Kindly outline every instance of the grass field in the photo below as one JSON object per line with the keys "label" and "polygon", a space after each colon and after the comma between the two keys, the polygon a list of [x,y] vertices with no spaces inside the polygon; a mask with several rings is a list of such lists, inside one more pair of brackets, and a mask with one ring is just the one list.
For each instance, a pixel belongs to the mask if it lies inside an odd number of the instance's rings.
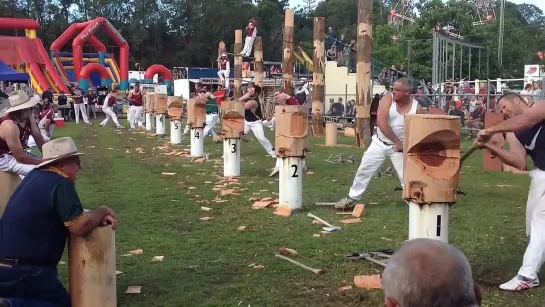
{"label": "grass field", "polygon": [[[192,162],[189,158],[163,155],[174,150],[187,149],[188,138],[184,138],[184,146],[170,147],[168,140],[126,130],[119,132],[111,128],[69,124],[56,130],[56,136],[71,136],[85,154],[77,185],[83,203],[90,209],[104,204],[115,210],[120,221],[116,233],[117,269],[123,272],[117,281],[118,306],[383,306],[383,291],[357,289],[341,292],[337,290],[344,281],[352,285],[353,276],[381,273],[381,267],[364,261],[352,262],[345,259],[345,254],[383,248],[397,248],[408,236],[408,211],[399,191],[393,191],[398,184],[396,177],[384,176],[374,180],[363,200],[366,207],[361,223],[348,225],[341,231],[318,237],[312,237],[321,230],[305,214],[310,211],[334,224],[347,217],[336,215],[331,209],[314,206],[314,201],[335,201],[346,195],[364,150],[357,148],[328,148],[314,145],[325,142],[319,138],[309,138],[310,150],[307,163],[313,174],[304,175],[304,195],[305,213],[286,218],[273,215],[273,209],[253,210],[249,197],[277,197],[278,181],[267,176],[274,162],[254,139],[242,144],[242,175],[239,184],[229,186],[240,191],[240,195],[219,196],[224,202],[216,202],[219,192],[212,189],[221,179],[221,144],[213,144],[210,137],[205,144],[205,151],[210,153],[210,161],[201,164]],[[486,173],[481,170],[481,154],[476,154],[469,158],[462,171],[460,187],[469,195],[459,197],[459,201],[451,210],[450,242],[464,252],[472,265],[474,278],[484,291],[484,306],[545,306],[545,289],[521,293],[498,292],[497,286],[513,277],[519,269],[526,244],[524,229],[524,211],[529,181],[528,176],[505,173]],[[312,267],[326,269],[326,274],[318,276],[275,257],[274,253],[283,246],[298,250],[295,259]],[[356,164],[332,164],[325,161],[330,154],[356,155]],[[124,294],[128,286],[142,286],[142,294]],[[126,257],[120,256],[134,249],[144,249],[144,255]],[[166,256],[163,262],[151,262],[156,255]],[[352,144],[354,140],[341,137],[338,142]],[[66,281],[66,265],[61,265],[62,278]],[[171,177],[162,177],[162,172],[177,173]],[[201,211],[200,206],[211,207],[211,211]],[[251,268],[250,264],[263,265],[261,269]],[[243,232],[236,229],[241,225],[247,226]],[[273,132],[267,132],[269,139],[273,141]],[[206,216],[213,217],[207,221],[198,219]]]}

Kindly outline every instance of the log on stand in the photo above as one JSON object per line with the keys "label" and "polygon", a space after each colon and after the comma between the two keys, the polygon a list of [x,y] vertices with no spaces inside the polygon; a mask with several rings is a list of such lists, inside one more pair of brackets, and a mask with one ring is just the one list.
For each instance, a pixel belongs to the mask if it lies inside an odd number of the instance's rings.
{"label": "log on stand", "polygon": [[324,136],[324,126],[323,111],[325,91],[324,82],[324,61],[325,47],[324,43],[325,37],[325,17],[314,17],[314,42],[313,65],[313,91],[312,96],[313,100],[312,107],[312,113],[311,132],[313,136]]}
{"label": "log on stand", "polygon": [[242,51],[243,46],[242,45],[242,30],[235,30],[234,56],[234,98],[237,99],[242,96],[241,88],[242,84],[242,57],[240,54]]}
{"label": "log on stand", "polygon": [[285,9],[285,15],[283,51],[283,61],[282,65],[283,77],[283,90],[289,95],[293,95],[293,83],[294,57],[294,46],[293,42],[294,36],[294,10],[290,9]]}
{"label": "log on stand", "polygon": [[358,0],[358,16],[357,39],[357,55],[356,78],[356,143],[358,147],[368,146],[371,141],[371,137],[370,124],[371,120],[370,116],[371,94],[371,76],[372,68],[371,64],[372,56],[372,42],[373,0]]}

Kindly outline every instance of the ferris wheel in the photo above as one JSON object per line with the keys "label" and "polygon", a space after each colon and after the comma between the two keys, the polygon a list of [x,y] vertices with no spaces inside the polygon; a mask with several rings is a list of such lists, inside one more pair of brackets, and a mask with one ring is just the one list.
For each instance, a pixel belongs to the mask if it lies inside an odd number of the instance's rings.
{"label": "ferris wheel", "polygon": [[393,9],[389,13],[388,18],[388,22],[394,29],[394,34],[392,38],[395,42],[399,39],[399,35],[402,33],[404,26],[410,23],[415,21],[411,16],[414,8],[414,4],[413,0],[399,0]]}
{"label": "ferris wheel", "polygon": [[467,2],[475,8],[475,20],[473,23],[474,26],[484,25],[485,24],[494,21],[496,18],[495,14],[492,0],[471,0]]}

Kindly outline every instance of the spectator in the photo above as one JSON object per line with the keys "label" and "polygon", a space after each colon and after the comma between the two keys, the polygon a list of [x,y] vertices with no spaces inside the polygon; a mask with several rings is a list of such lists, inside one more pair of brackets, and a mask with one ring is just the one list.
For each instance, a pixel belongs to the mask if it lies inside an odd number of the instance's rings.
{"label": "spectator", "polygon": [[344,106],[342,103],[342,99],[343,98],[339,98],[341,102],[341,103],[337,102],[334,102],[334,100],[332,97],[330,100],[330,108],[327,115],[336,117],[340,117],[343,116],[344,112]]}
{"label": "spectator", "polygon": [[349,117],[354,117],[355,115],[355,100],[351,100],[347,102],[346,112],[346,116]]}
{"label": "spectator", "polygon": [[534,101],[533,96],[533,84],[529,83],[527,83],[523,91],[520,92],[521,97],[522,96],[529,106],[531,106],[532,105]]}
{"label": "spectator", "polygon": [[541,81],[536,81],[535,80],[533,88],[534,86],[533,95],[534,101],[542,100],[545,99],[545,96],[542,89],[542,85]]}
{"label": "spectator", "polygon": [[65,95],[64,91],[60,91],[60,94],[57,99],[60,111],[62,117],[66,120],[70,115],[65,113],[70,112],[70,108],[66,106],[68,105],[67,98]]}
{"label": "spectator", "polygon": [[336,44],[336,42],[337,38],[335,33],[334,32],[332,27],[330,27],[328,28],[328,32],[326,35],[325,45],[326,49],[329,49]]}
{"label": "spectator", "polygon": [[[486,110],[483,106],[483,102],[479,100],[475,102],[475,110],[471,113],[469,118],[465,123],[467,127],[475,129],[479,129],[479,130],[484,128],[484,119],[486,111]],[[473,136],[473,131],[470,130],[470,136],[467,138],[472,138]]]}
{"label": "spectator", "polygon": [[344,65],[344,49],[346,44],[346,40],[344,32],[343,34],[341,34],[339,39],[338,39],[336,43],[337,59],[339,63],[340,66]]}
{"label": "spectator", "polygon": [[336,45],[333,44],[328,50],[327,49],[326,56],[328,61],[335,61],[337,57]]}
{"label": "spectator", "polygon": [[297,102],[297,104],[302,105],[303,105],[306,103],[307,99],[310,95],[309,91],[303,86],[304,84],[304,82],[298,82],[294,91],[294,96]]}
{"label": "spectator", "polygon": [[393,64],[390,69],[389,75],[390,79],[390,84],[391,84],[395,83],[398,78],[398,72],[395,64]]}
{"label": "spectator", "polygon": [[53,101],[53,92],[49,89],[51,88],[46,88],[46,89],[42,94],[42,101],[45,103],[52,103]]}
{"label": "spectator", "polygon": [[378,77],[378,80],[381,85],[383,85],[389,82],[388,73],[388,69],[385,67],[384,67]]}
{"label": "spectator", "polygon": [[482,298],[480,288],[474,284],[471,268],[465,256],[455,248],[438,240],[426,239],[416,239],[405,242],[389,261],[382,275],[386,307],[475,307],[480,306]]}
{"label": "spectator", "polygon": [[400,65],[399,70],[398,68],[398,72],[402,74],[402,76],[406,76],[406,70],[404,66],[405,65]]}
{"label": "spectator", "polygon": [[465,123],[465,115],[463,111],[458,107],[457,103],[453,101],[449,105],[448,113],[446,114],[450,115],[457,116],[461,118],[461,121],[462,127]]}

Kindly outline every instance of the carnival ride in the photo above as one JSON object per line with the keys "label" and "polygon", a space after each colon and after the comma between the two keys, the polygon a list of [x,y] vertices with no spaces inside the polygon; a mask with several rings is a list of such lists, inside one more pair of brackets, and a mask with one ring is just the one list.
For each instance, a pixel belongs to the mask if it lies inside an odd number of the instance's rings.
{"label": "carnival ride", "polygon": [[6,64],[11,66],[20,71],[24,71],[28,73],[31,79],[32,87],[40,94],[44,91],[49,88],[55,93],[64,92],[68,92],[68,88],[54,67],[47,54],[42,42],[36,35],[36,31],[40,28],[40,24],[36,21],[32,19],[6,18],[0,18],[0,29],[25,30],[25,37],[9,36],[0,36],[0,60]]}

